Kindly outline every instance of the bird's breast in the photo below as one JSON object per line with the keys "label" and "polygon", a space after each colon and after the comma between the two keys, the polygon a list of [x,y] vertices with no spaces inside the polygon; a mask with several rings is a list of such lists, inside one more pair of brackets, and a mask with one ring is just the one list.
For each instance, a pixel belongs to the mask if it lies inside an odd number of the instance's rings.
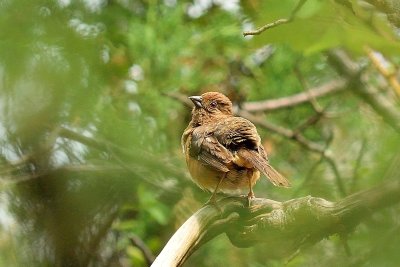
{"label": "bird's breast", "polygon": [[[249,189],[249,180],[252,186],[253,186],[259,178],[260,174],[258,170],[251,167],[249,168],[237,166],[236,164],[232,164],[224,179],[220,185],[219,190],[223,192],[228,193],[236,191],[242,189]],[[225,173],[214,169],[213,168],[202,163],[195,158],[186,155],[186,160],[189,171],[193,180],[200,188],[213,192]]]}

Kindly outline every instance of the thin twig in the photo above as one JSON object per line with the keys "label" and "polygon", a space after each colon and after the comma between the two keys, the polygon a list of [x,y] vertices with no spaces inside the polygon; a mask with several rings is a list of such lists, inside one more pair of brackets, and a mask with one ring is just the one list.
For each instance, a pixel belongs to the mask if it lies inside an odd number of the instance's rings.
{"label": "thin twig", "polygon": [[265,31],[265,30],[273,28],[277,26],[291,22],[294,18],[297,13],[301,8],[307,0],[300,0],[293,11],[292,11],[290,16],[287,18],[279,19],[271,23],[269,23],[261,27],[256,30],[251,31],[247,31],[243,32],[243,36],[254,35],[258,35]]}
{"label": "thin twig", "polygon": [[359,171],[366,147],[366,143],[367,143],[365,139],[364,138],[361,142],[361,146],[357,157],[353,171],[352,182],[350,188],[350,192],[354,192],[356,188],[359,177]]}
{"label": "thin twig", "polygon": [[294,132],[302,132],[309,127],[315,124],[323,117],[324,117],[327,107],[323,108],[318,104],[317,100],[309,91],[309,87],[305,79],[297,65],[296,65],[294,69],[294,71],[297,77],[303,88],[309,95],[310,101],[309,101],[312,107],[315,112],[315,114],[309,118],[299,126],[297,128]]}
{"label": "thin twig", "polygon": [[294,130],[294,134],[298,134],[305,131],[305,130],[311,126],[315,125],[316,123],[320,121],[320,120],[323,116],[323,112],[319,112],[321,113],[316,113],[314,114],[302,123]]}
{"label": "thin twig", "polygon": [[132,245],[136,246],[142,253],[149,267],[152,264],[155,258],[155,257],[151,251],[144,242],[141,238],[136,235],[132,234],[129,239],[131,241]]}
{"label": "thin twig", "polygon": [[318,161],[315,162],[305,176],[305,179],[303,179],[302,183],[294,190],[292,196],[293,198],[298,196],[301,191],[312,179],[317,168],[324,160],[324,156],[322,155],[321,155]]}
{"label": "thin twig", "polygon": [[344,185],[343,180],[336,162],[333,157],[325,157],[326,162],[328,163],[332,170],[333,171],[337,187],[338,187],[340,195],[343,197],[347,195],[346,189]]}
{"label": "thin twig", "polygon": [[309,101],[315,112],[318,114],[322,112],[322,109],[320,105],[319,105],[315,96],[311,94],[309,90],[310,90],[309,86],[307,82],[299,68],[297,64],[294,69],[294,71],[297,77],[303,88],[303,90],[309,94]]}
{"label": "thin twig", "polygon": [[256,30],[251,31],[247,31],[243,32],[243,36],[256,35],[258,35],[265,31],[265,30],[270,29],[277,26],[291,22],[291,19],[289,18],[287,19],[279,19],[271,23],[265,25],[261,27]]}

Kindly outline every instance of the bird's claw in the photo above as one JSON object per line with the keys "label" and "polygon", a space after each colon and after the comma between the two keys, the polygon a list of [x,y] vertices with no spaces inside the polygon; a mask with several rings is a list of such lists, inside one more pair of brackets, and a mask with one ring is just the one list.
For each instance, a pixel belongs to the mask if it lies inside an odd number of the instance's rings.
{"label": "bird's claw", "polygon": [[247,206],[250,207],[251,207],[251,200],[255,198],[255,196],[253,192],[249,192],[249,194],[247,196]]}

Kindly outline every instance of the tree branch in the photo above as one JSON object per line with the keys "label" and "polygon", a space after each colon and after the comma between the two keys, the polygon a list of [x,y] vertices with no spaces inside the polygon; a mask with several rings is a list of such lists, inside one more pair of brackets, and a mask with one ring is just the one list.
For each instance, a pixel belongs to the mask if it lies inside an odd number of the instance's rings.
{"label": "tree branch", "polygon": [[279,19],[271,23],[269,23],[261,27],[256,30],[248,31],[243,32],[243,36],[254,35],[258,35],[265,31],[266,30],[277,26],[291,22],[293,20],[290,18],[285,18],[283,19]]}
{"label": "tree branch", "polygon": [[152,267],[167,266],[181,266],[192,253],[200,246],[222,233],[226,233],[233,245],[240,247],[247,247],[261,243],[270,244],[265,252],[269,258],[286,258],[295,253],[318,242],[324,238],[334,234],[344,235],[353,231],[355,227],[369,215],[391,205],[398,203],[400,199],[400,176],[397,180],[385,183],[377,187],[351,195],[337,202],[331,202],[324,199],[309,196],[290,200],[283,202],[279,202],[267,199],[255,199],[250,207],[246,207],[246,199],[241,197],[228,197],[217,202],[219,209],[208,205],[199,210],[185,222],[171,238],[154,262]]}
{"label": "tree branch", "polygon": [[257,111],[271,111],[291,107],[312,101],[314,99],[324,97],[329,95],[335,93],[342,91],[347,88],[347,82],[344,80],[334,80],[320,86],[311,89],[301,93],[290,96],[280,98],[276,99],[259,101],[249,102],[243,103],[242,107],[244,110],[252,112]]}
{"label": "tree branch", "polygon": [[374,6],[382,12],[386,14],[388,18],[388,19],[392,24],[394,26],[398,28],[400,27],[400,5],[398,4],[398,0],[365,0],[365,1]]}
{"label": "tree branch", "polygon": [[396,109],[392,103],[386,98],[382,95],[378,94],[376,90],[363,81],[362,72],[358,65],[354,63],[344,51],[340,50],[335,50],[328,53],[328,57],[332,65],[336,69],[338,73],[348,78],[349,82],[349,88],[362,99],[378,114],[382,117],[384,121],[390,125],[395,130],[400,133],[400,111]]}
{"label": "tree branch", "polygon": [[392,64],[387,61],[386,60],[383,56],[383,55],[375,51],[370,48],[365,48],[366,52],[371,61],[376,68],[379,72],[387,81],[393,89],[397,96],[400,97],[400,84],[398,80],[397,81],[396,73],[395,69]]}

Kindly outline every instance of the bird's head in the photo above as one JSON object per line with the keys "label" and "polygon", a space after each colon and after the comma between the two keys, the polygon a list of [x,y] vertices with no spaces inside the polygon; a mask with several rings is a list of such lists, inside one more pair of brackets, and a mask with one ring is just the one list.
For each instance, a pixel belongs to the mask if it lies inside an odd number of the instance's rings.
{"label": "bird's head", "polygon": [[208,122],[219,118],[233,115],[233,111],[232,102],[226,96],[221,93],[217,92],[208,92],[198,96],[190,96],[189,99],[194,103],[194,107],[192,113],[192,120],[193,124],[197,125],[201,125]]}

